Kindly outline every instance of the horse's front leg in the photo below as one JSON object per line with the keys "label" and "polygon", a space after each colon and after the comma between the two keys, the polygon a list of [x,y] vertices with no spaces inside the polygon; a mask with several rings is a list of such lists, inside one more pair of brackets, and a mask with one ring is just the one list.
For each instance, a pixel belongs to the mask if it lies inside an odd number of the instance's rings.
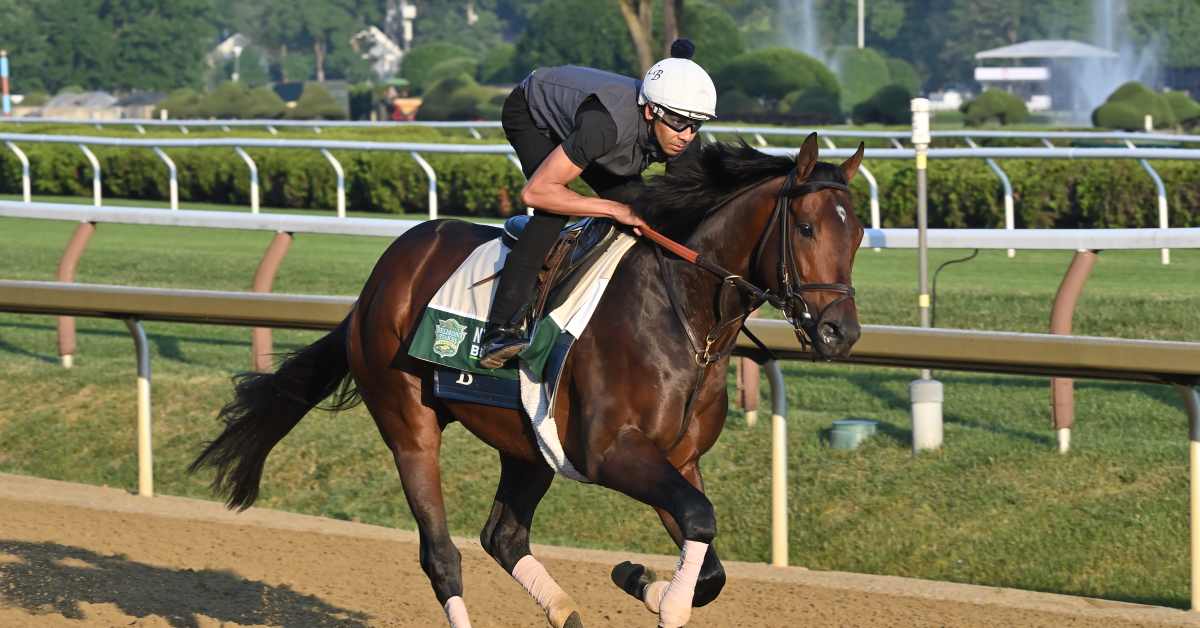
{"label": "horse's front leg", "polygon": [[[697,581],[692,603],[693,608],[704,606],[716,599],[722,590],[726,580],[725,573],[714,546],[710,545],[705,555]],[[612,572],[612,577],[615,584],[637,599],[656,601],[653,589],[667,584],[655,584],[656,580],[655,574],[641,565],[627,562],[615,566]],[[655,508],[665,528],[676,544],[682,549],[685,540],[678,524],[668,511],[660,508]],[[680,473],[699,491],[705,490],[697,461],[680,468]],[[653,611],[657,612],[656,608],[648,606]]]}
{"label": "horse's front leg", "polygon": [[649,583],[633,594],[643,600],[650,609],[659,614],[659,626],[671,628],[685,625],[689,619],[700,574],[716,532],[715,512],[708,498],[670,463],[656,445],[636,428],[626,427],[621,429],[602,458],[589,473],[599,484],[611,488],[667,513],[680,533],[681,555],[673,578],[668,582]]}

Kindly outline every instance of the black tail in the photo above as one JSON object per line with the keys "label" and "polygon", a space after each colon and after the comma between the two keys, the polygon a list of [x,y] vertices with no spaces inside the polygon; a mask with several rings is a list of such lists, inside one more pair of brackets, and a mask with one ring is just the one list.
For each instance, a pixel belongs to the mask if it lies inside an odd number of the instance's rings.
{"label": "black tail", "polygon": [[338,410],[350,407],[358,401],[357,391],[350,386],[346,356],[347,318],[332,332],[310,345],[288,356],[275,373],[241,373],[235,377],[235,398],[220,411],[218,418],[224,421],[224,430],[197,458],[189,467],[189,473],[205,467],[214,467],[217,472],[211,486],[216,494],[227,494],[228,508],[246,509],[256,500],[265,460],[273,447],[311,410],[327,397],[338,392],[329,409]]}

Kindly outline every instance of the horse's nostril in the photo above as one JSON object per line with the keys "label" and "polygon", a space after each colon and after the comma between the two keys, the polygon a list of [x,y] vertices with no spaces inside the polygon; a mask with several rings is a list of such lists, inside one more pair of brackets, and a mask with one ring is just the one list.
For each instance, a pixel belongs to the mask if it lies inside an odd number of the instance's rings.
{"label": "horse's nostril", "polygon": [[840,328],[836,323],[828,322],[823,322],[819,328],[821,337],[823,342],[827,344],[831,344],[840,340],[843,336]]}

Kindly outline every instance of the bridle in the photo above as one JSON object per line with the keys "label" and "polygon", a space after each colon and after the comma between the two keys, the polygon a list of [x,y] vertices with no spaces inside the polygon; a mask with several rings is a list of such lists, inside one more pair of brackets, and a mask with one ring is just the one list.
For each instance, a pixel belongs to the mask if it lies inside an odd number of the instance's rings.
{"label": "bridle", "polygon": [[[782,294],[773,294],[768,290],[762,292],[762,298],[783,312],[795,330],[802,345],[809,344],[816,346],[819,325],[828,309],[846,300],[854,298],[855,291],[852,286],[842,283],[793,283],[800,277],[794,256],[792,215],[788,208],[790,198],[828,189],[850,192],[846,184],[830,181],[807,181],[795,186],[796,171],[792,170],[788,175],[777,197],[776,206],[751,257],[750,268],[755,268],[775,224],[779,224],[780,246],[777,278]],[[841,295],[821,308],[814,317],[813,309],[804,297],[804,293],[812,291],[836,292]]]}
{"label": "bridle", "polygon": [[[793,326],[798,339],[805,348],[820,346],[818,342],[819,326],[829,308],[855,296],[854,287],[843,283],[797,283],[800,276],[793,252],[793,231],[789,199],[829,188],[849,192],[847,184],[833,181],[807,181],[796,185],[796,172],[792,169],[777,194],[775,207],[754,248],[749,267],[755,269],[775,230],[779,231],[779,258],[776,290],[764,289],[649,229],[643,228],[643,232],[660,245],[722,279],[722,285],[717,298],[719,310],[724,302],[724,290],[730,286],[749,298],[750,303],[743,311],[726,318],[724,311],[718,311],[718,322],[706,337],[702,347],[697,340],[674,293],[675,280],[670,265],[665,263],[661,248],[654,247],[667,277],[667,292],[679,318],[691,341],[698,364],[706,365],[722,359],[732,351],[733,343],[723,350],[713,347],[734,323],[741,325],[749,313],[767,301],[781,311]],[[815,291],[837,292],[841,295],[816,312],[804,297],[805,293]],[[706,212],[706,217],[754,188],[757,184],[740,190],[724,198]],[[747,330],[741,329],[767,355],[772,355],[771,351]]]}

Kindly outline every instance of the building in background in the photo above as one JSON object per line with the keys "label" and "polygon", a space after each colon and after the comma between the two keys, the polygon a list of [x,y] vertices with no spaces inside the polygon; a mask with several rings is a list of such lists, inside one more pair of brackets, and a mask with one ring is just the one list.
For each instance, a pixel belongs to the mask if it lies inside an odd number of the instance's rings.
{"label": "building in background", "polygon": [[1072,40],[1033,40],[979,52],[974,56],[981,64],[975,68],[975,79],[984,89],[995,88],[1010,92],[1022,98],[1031,112],[1051,111],[1072,113],[1076,118],[1083,114],[1089,116],[1095,104],[1081,87],[1088,74],[1119,60],[1119,55],[1113,51],[1086,43]]}

